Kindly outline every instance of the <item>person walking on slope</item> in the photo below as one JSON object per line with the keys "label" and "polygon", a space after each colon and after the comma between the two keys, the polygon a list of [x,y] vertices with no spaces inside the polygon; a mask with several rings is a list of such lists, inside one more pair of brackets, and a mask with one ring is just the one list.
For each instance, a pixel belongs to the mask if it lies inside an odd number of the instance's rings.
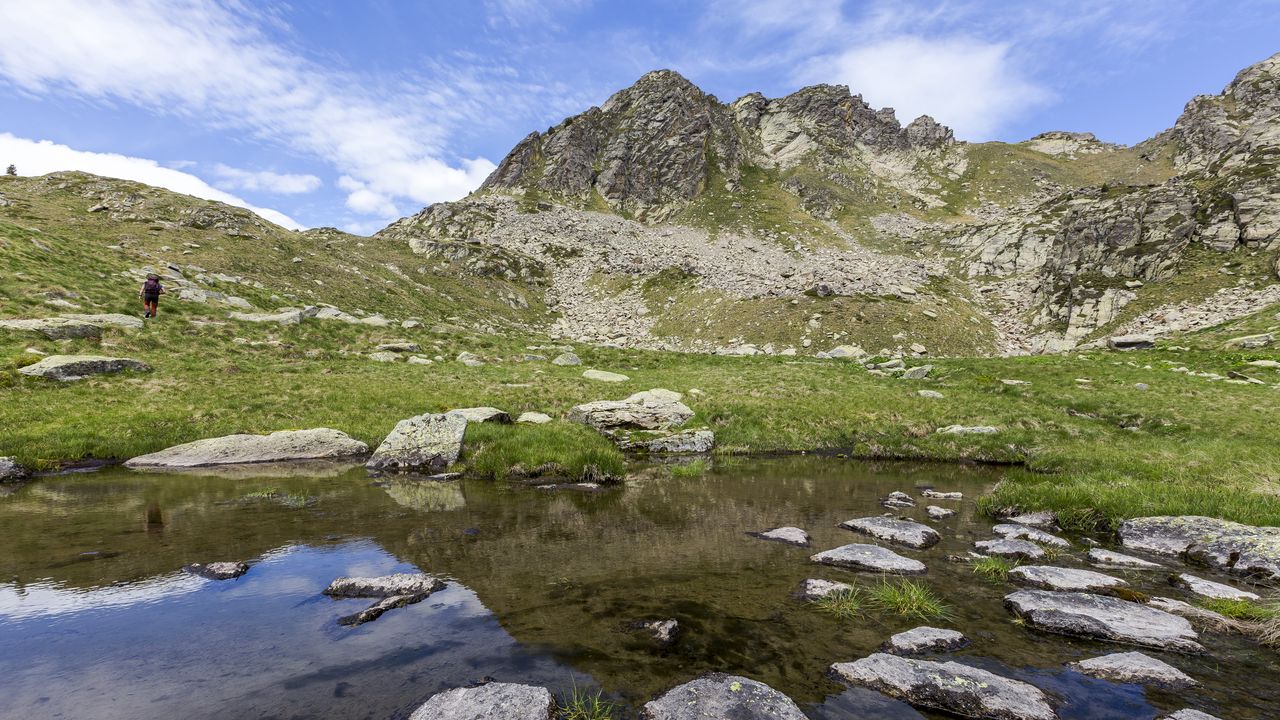
{"label": "person walking on slope", "polygon": [[167,293],[165,289],[161,284],[158,274],[150,273],[147,277],[139,292],[140,297],[144,300],[144,318],[153,318],[157,316],[159,295]]}

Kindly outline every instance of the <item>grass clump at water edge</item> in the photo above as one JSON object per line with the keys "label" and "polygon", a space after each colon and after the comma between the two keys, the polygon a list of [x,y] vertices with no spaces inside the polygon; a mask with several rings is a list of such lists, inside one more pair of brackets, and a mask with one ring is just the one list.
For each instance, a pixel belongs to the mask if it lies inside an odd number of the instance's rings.
{"label": "grass clump at water edge", "polygon": [[980,575],[989,580],[996,581],[1002,581],[1007,580],[1010,571],[1019,565],[1017,561],[999,557],[985,557],[974,560],[971,566],[974,573]]}
{"label": "grass clump at water edge", "polygon": [[869,591],[868,607],[878,611],[896,614],[904,617],[922,620],[939,619],[949,617],[952,609],[925,584],[910,580],[901,580],[896,582],[884,581]]}
{"label": "grass clump at water edge", "polygon": [[708,463],[703,459],[697,459],[688,463],[672,466],[671,473],[673,477],[688,478],[695,478],[702,477],[708,469]]}
{"label": "grass clump at water edge", "polygon": [[1256,622],[1276,621],[1276,627],[1280,631],[1280,604],[1275,603],[1267,604],[1260,604],[1252,601],[1241,599],[1217,598],[1211,598],[1198,601],[1199,606],[1232,619]]}
{"label": "grass clump at water edge", "polygon": [[841,620],[850,620],[861,616],[864,605],[864,596],[862,590],[857,588],[845,590],[840,590],[824,596],[815,602],[816,607],[823,612],[830,614]]}
{"label": "grass clump at water edge", "polygon": [[568,696],[561,698],[561,709],[558,717],[562,720],[608,720],[614,717],[616,704],[603,699],[602,691],[598,689],[593,691],[579,688],[575,684]]}

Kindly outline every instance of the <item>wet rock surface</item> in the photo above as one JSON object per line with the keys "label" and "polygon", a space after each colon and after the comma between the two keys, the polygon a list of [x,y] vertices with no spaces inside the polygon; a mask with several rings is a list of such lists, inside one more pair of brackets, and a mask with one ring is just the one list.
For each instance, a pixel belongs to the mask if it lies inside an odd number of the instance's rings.
{"label": "wet rock surface", "polygon": [[1070,543],[1064,539],[1039,529],[1022,525],[1009,523],[1003,523],[993,526],[992,531],[996,534],[1008,539],[1023,539],[1044,545],[1063,548],[1070,547]]}
{"label": "wet rock surface", "polygon": [[1089,676],[1117,682],[1142,684],[1172,689],[1184,689],[1198,685],[1197,681],[1171,665],[1167,663],[1139,652],[1125,652],[1112,654],[1071,663],[1069,667]]}
{"label": "wet rock surface", "polygon": [[849,663],[839,663],[832,666],[832,673],[841,680],[881,692],[919,707],[941,711],[965,717],[995,720],[1055,720],[1057,716],[1047,695],[1032,685],[956,662],[941,663],[900,657],[878,652],[866,658]]}
{"label": "wet rock surface", "polygon": [[434,473],[442,471],[457,461],[460,454],[467,421],[463,415],[437,414],[426,414],[400,421],[374,452],[365,465],[371,470],[385,472],[415,472]]}
{"label": "wet rock surface", "polygon": [[1171,583],[1202,597],[1217,599],[1246,600],[1259,600],[1260,596],[1255,593],[1239,589],[1225,584],[1207,580],[1187,573],[1183,573],[1170,577]]}
{"label": "wet rock surface", "polygon": [[805,600],[816,601],[833,594],[853,591],[853,586],[842,582],[811,578],[803,581],[795,595]]}
{"label": "wet rock surface", "polygon": [[937,531],[926,525],[910,521],[881,517],[868,517],[849,520],[841,523],[841,527],[915,549],[924,549],[935,545],[941,538]]}
{"label": "wet rock surface", "polygon": [[445,588],[444,581],[434,576],[421,573],[399,573],[393,575],[374,577],[341,577],[336,579],[324,590],[324,594],[332,597],[353,598],[378,598],[405,595],[429,594]]}
{"label": "wet rock surface", "polygon": [[712,718],[731,718],[735,720],[807,720],[805,716],[792,700],[765,684],[740,676],[712,673],[674,688],[644,706],[640,716],[646,720],[708,720]]}
{"label": "wet rock surface", "polygon": [[1038,546],[1026,540],[1001,538],[999,539],[975,542],[975,546],[980,553],[1001,557],[1023,560],[1037,560],[1045,556],[1045,551]]}
{"label": "wet rock surface", "polygon": [[233,435],[194,441],[128,460],[124,466],[132,468],[188,468],[210,466],[350,458],[368,453],[368,446],[339,431],[327,428],[316,428],[307,430],[279,431],[265,435]]}
{"label": "wet rock surface", "polygon": [[930,505],[926,507],[926,512],[929,518],[936,520],[943,520],[956,514],[955,510],[944,508],[934,505]]}
{"label": "wet rock surface", "polygon": [[477,687],[452,689],[433,696],[410,715],[410,720],[551,720],[556,710],[556,702],[551,693],[545,688],[509,683],[491,682]]}
{"label": "wet rock surface", "polygon": [[36,363],[22,367],[18,372],[29,377],[38,377],[65,382],[80,380],[94,375],[113,374],[126,371],[141,372],[151,372],[151,367],[145,363],[132,359],[101,356],[67,355],[53,355],[44,358]]}
{"label": "wet rock surface", "polygon": [[887,549],[875,545],[859,544],[849,544],[834,549],[825,551],[811,556],[811,560],[822,564],[858,570],[908,575],[924,574],[927,570],[926,566],[920,561],[904,557]]}
{"label": "wet rock surface", "polygon": [[1067,591],[1086,591],[1095,592],[1129,585],[1126,581],[1103,574],[1087,570],[1047,566],[1037,566],[1030,565],[1013,568],[1009,573],[1009,578],[1017,583],[1041,589]]}
{"label": "wet rock surface", "polygon": [[1159,569],[1160,565],[1137,557],[1099,548],[1094,548],[1089,550],[1086,556],[1090,563],[1103,567],[1135,569]]}
{"label": "wet rock surface", "polygon": [[1055,592],[1040,590],[1023,590],[1005,596],[1005,605],[1029,627],[1047,632],[1189,653],[1201,653],[1205,649],[1197,642],[1198,635],[1186,619],[1146,606],[1110,597],[1081,592]]}
{"label": "wet rock surface", "polygon": [[971,641],[958,631],[923,626],[892,635],[881,648],[883,652],[901,655],[908,655],[932,652],[947,652],[967,647]]}
{"label": "wet rock surface", "polygon": [[1119,532],[1123,546],[1162,555],[1179,556],[1236,574],[1253,576],[1273,580],[1280,579],[1280,528],[1251,526],[1219,519],[1200,516],[1158,516],[1127,520],[1121,526]]}

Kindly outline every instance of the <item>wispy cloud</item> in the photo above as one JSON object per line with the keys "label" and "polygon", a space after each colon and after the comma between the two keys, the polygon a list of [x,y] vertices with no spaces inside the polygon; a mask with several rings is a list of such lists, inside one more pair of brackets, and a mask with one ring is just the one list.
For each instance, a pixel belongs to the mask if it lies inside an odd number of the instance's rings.
{"label": "wispy cloud", "polygon": [[212,170],[222,186],[240,190],[264,192],[275,194],[303,194],[312,192],[321,187],[322,182],[319,177],[309,174],[278,173],[270,171],[256,171],[232,167],[219,163]]}
{"label": "wispy cloud", "polygon": [[262,139],[323,160],[361,184],[359,192],[378,196],[379,203],[356,201],[355,206],[399,211],[396,201],[410,199],[418,205],[460,197],[478,185],[495,165],[484,158],[452,158],[444,149],[448,129],[430,119],[442,100],[428,91],[384,85],[371,79],[321,68],[270,37],[277,19],[240,5],[203,0],[101,0],[91,3],[51,0],[35,3],[0,1],[0,74],[27,93],[75,96],[101,102],[122,101],[221,128],[240,128]]}
{"label": "wispy cloud", "polygon": [[0,133],[0,162],[15,164],[21,175],[40,175],[56,171],[77,170],[104,176],[136,181],[205,199],[218,201],[248,209],[273,222],[290,229],[301,229],[301,225],[290,217],[276,210],[255,206],[239,197],[211,186],[197,176],[175,169],[161,166],[153,160],[116,154],[83,151],[45,140],[38,141],[14,136],[8,133]]}

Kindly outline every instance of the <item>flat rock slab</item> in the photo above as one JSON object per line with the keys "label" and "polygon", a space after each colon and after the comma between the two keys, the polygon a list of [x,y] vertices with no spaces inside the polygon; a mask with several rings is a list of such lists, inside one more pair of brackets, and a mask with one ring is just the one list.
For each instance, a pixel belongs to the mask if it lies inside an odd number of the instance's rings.
{"label": "flat rock slab", "polygon": [[892,635],[880,650],[884,652],[901,655],[907,655],[931,652],[945,652],[960,649],[970,644],[970,640],[958,631],[924,626]]}
{"label": "flat rock slab", "polygon": [[956,514],[955,510],[944,508],[934,505],[930,505],[926,507],[926,512],[929,518],[936,520],[943,520]]}
{"label": "flat rock slab", "polygon": [[1070,542],[1060,537],[1036,528],[1012,523],[1004,523],[993,526],[992,531],[996,534],[1008,539],[1023,539],[1043,545],[1066,548],[1070,546]]}
{"label": "flat rock slab", "polygon": [[437,577],[422,573],[399,573],[377,577],[341,577],[336,579],[322,592],[327,596],[342,598],[379,598],[408,595],[429,594],[445,588],[445,583]]}
{"label": "flat rock slab", "polygon": [[189,468],[205,466],[230,465],[344,458],[366,454],[369,446],[339,431],[327,428],[316,428],[307,430],[279,431],[265,435],[234,435],[200,440],[168,448],[158,452],[132,458],[124,464],[131,468]]}
{"label": "flat rock slab", "polygon": [[924,574],[928,570],[922,562],[899,555],[890,550],[875,545],[863,544],[849,544],[810,556],[811,561],[827,565],[857,570],[908,575]]}
{"label": "flat rock slab", "polygon": [[1160,565],[1140,558],[1100,548],[1094,548],[1089,550],[1086,557],[1090,563],[1104,567],[1135,569],[1159,569]]}
{"label": "flat rock slab", "polygon": [[1029,627],[1047,632],[1189,653],[1202,653],[1205,649],[1197,642],[1198,636],[1187,620],[1151,607],[1110,597],[1087,593],[1022,590],[1005,596],[1005,605]]}
{"label": "flat rock slab", "polygon": [[761,539],[781,542],[803,547],[808,547],[810,543],[810,536],[806,531],[797,527],[785,526],[763,531],[755,532],[749,532],[748,535]]}
{"label": "flat rock slab", "polygon": [[1186,573],[1182,573],[1172,577],[1171,582],[1175,585],[1203,597],[1218,599],[1245,600],[1259,600],[1260,596],[1254,593],[1238,589],[1231,586],[1197,577]]}
{"label": "flat rock slab", "polygon": [[89,323],[100,326],[110,326],[128,329],[140,329],[144,327],[144,321],[139,317],[117,313],[87,314],[64,313],[59,317],[69,320]]}
{"label": "flat rock slab", "polygon": [[1055,720],[1057,716],[1046,694],[1029,684],[955,662],[942,663],[905,658],[883,653],[876,653],[866,658],[849,663],[839,663],[832,666],[832,673],[844,681],[873,689],[918,707],[942,711],[963,717],[993,720]]}
{"label": "flat rock slab", "polygon": [[1156,596],[1149,598],[1147,606],[1194,621],[1203,627],[1210,629],[1224,631],[1236,631],[1240,628],[1238,621],[1228,618],[1220,613],[1193,605],[1177,599]]}
{"label": "flat rock slab", "polygon": [[792,700],[767,685],[745,677],[712,673],[674,688],[644,706],[641,716],[647,720],[703,720],[720,719],[745,720],[807,720],[805,716]]}
{"label": "flat rock slab", "polygon": [[125,371],[146,372],[151,371],[151,367],[145,363],[134,359],[99,356],[67,355],[53,355],[44,358],[36,363],[20,368],[19,372],[24,375],[62,381],[76,381],[95,375],[120,373]]}
{"label": "flat rock slab", "polygon": [[936,434],[969,435],[987,435],[998,433],[998,428],[991,426],[972,426],[950,425],[938,429]]}
{"label": "flat rock slab", "polygon": [[1121,524],[1120,533],[1122,546],[1161,555],[1180,556],[1237,574],[1257,576],[1266,579],[1280,579],[1280,528],[1252,526],[1220,519],[1200,516],[1157,516],[1132,519]]}
{"label": "flat rock slab", "polygon": [[958,500],[963,499],[963,493],[959,492],[946,492],[929,489],[925,489],[921,494],[925,497],[935,499]]}
{"label": "flat rock slab", "polygon": [[622,374],[592,369],[583,372],[582,378],[603,382],[626,382],[630,380],[630,377]]}
{"label": "flat rock slab", "polygon": [[881,500],[881,504],[887,507],[916,507],[916,502],[909,494],[899,491],[894,491]]}
{"label": "flat rock slab", "polygon": [[853,586],[840,582],[811,578],[803,581],[795,595],[807,601],[816,601],[833,594],[853,591]]}
{"label": "flat rock slab", "polygon": [[1220,718],[1198,710],[1190,709],[1183,709],[1170,714],[1156,719],[1159,720],[1220,720]]}
{"label": "flat rock slab", "polygon": [[476,407],[447,410],[446,415],[458,415],[464,418],[470,423],[491,423],[508,424],[512,422],[511,416],[506,412],[493,407]]}
{"label": "flat rock slab", "polygon": [[585,424],[602,431],[618,429],[658,430],[681,425],[693,416],[693,411],[685,405],[679,402],[656,404],[634,403],[626,401],[609,401],[605,400],[586,403],[572,407],[568,416],[569,421]]}
{"label": "flat rock slab", "polygon": [[1069,663],[1068,666],[1086,675],[1116,682],[1148,685],[1170,689],[1185,689],[1199,684],[1196,680],[1169,664],[1139,652],[1117,653],[1081,661]]}
{"label": "flat rock slab", "polygon": [[975,542],[975,547],[984,554],[1022,560],[1037,560],[1045,556],[1045,551],[1038,546],[1026,540],[1001,538],[999,539]]}
{"label": "flat rock slab", "polygon": [[544,688],[518,684],[494,682],[471,688],[457,688],[440,693],[430,698],[410,715],[410,720],[550,720],[556,710],[556,703],[551,693]]}
{"label": "flat rock slab", "polygon": [[1047,590],[1074,591],[1098,591],[1127,586],[1126,581],[1103,574],[1087,570],[1047,566],[1028,565],[1014,568],[1009,572],[1009,578],[1017,583]]}
{"label": "flat rock slab", "polygon": [[214,562],[205,564],[195,563],[184,566],[183,571],[212,580],[224,580],[237,578],[243,575],[248,571],[250,566],[243,562]]}
{"label": "flat rock slab", "polygon": [[38,319],[22,319],[0,320],[0,330],[6,330],[18,332],[32,332],[42,334],[49,339],[55,340],[97,337],[101,335],[101,328],[98,324],[64,318],[40,318]]}
{"label": "flat rock slab", "polygon": [[374,452],[366,463],[367,469],[385,472],[439,472],[456,462],[461,452],[463,439],[468,420],[463,416],[455,414],[426,414],[400,421]]}
{"label": "flat rock slab", "polygon": [[522,413],[515,422],[525,424],[545,424],[551,422],[552,418],[548,415],[543,413],[529,411]]}
{"label": "flat rock slab", "polygon": [[839,525],[843,528],[916,549],[925,549],[938,543],[941,538],[938,532],[929,526],[911,521],[876,516],[876,517],[859,518],[845,521]]}

